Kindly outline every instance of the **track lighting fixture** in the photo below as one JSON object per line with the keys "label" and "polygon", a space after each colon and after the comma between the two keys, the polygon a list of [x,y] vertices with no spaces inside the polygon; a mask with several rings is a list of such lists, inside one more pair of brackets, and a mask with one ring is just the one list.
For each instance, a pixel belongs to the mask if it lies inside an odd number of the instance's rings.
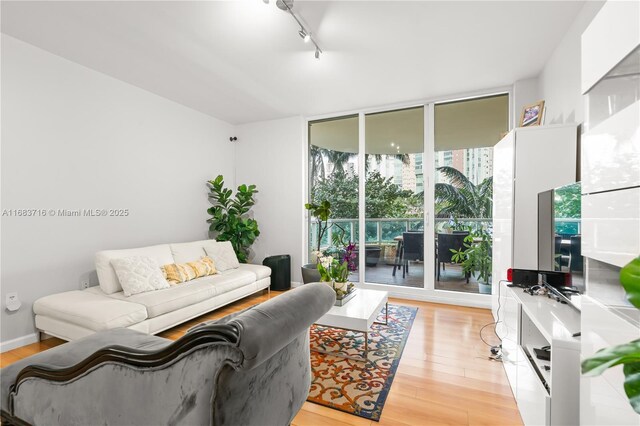
{"label": "track lighting fixture", "polygon": [[[300,27],[298,33],[305,43],[312,42],[315,47],[315,58],[319,60],[320,54],[322,51],[318,44],[311,34],[311,32],[307,30],[302,22],[301,18],[295,14],[292,8],[294,0],[277,0],[276,3],[277,7],[284,11],[289,13]],[[265,4],[269,4],[269,0],[263,0]]]}
{"label": "track lighting fixture", "polygon": [[298,33],[305,43],[308,43],[311,39],[311,35],[303,28],[302,27]]}

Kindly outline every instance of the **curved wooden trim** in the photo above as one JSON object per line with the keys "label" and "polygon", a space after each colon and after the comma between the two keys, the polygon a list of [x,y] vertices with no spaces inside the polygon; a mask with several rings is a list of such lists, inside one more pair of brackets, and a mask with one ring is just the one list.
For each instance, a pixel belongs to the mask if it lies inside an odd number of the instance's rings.
{"label": "curved wooden trim", "polygon": [[148,368],[166,365],[195,348],[215,343],[230,343],[237,346],[239,339],[240,331],[237,324],[214,324],[203,326],[183,336],[162,349],[151,351],[116,345],[106,347],[99,350],[73,366],[60,368],[41,365],[30,365],[21,370],[11,388],[11,392],[15,391],[21,382],[29,378],[36,378],[58,382],[64,382],[72,380],[82,375],[89,370],[101,364],[112,362],[123,364],[135,367],[143,367]]}

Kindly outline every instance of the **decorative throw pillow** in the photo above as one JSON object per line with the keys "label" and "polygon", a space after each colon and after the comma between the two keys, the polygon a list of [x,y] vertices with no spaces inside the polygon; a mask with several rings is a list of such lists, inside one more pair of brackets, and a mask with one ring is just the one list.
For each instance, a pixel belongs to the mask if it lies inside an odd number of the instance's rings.
{"label": "decorative throw pillow", "polygon": [[214,260],[218,271],[223,272],[230,269],[237,269],[240,265],[235,252],[230,242],[226,241],[216,242],[218,241],[212,241],[204,245],[205,253]]}
{"label": "decorative throw pillow", "polygon": [[209,256],[205,256],[197,261],[178,264],[168,264],[161,267],[161,269],[167,281],[171,284],[177,284],[192,280],[197,278],[217,274],[216,265],[214,261]]}
{"label": "decorative throw pillow", "polygon": [[150,257],[144,256],[135,256],[131,257],[112,259],[111,263],[115,271],[119,281],[123,289],[125,297],[140,293],[167,288],[169,288],[169,284],[164,277],[156,260]]}

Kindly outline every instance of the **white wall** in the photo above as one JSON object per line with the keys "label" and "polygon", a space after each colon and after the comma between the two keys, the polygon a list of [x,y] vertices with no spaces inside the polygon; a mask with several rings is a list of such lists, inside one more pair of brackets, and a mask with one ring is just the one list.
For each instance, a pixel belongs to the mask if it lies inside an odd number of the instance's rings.
{"label": "white wall", "polygon": [[581,92],[581,37],[582,33],[605,2],[597,1],[587,1],[575,20],[547,62],[539,77],[540,98],[545,100],[546,115],[544,124],[583,123],[583,100]]}
{"label": "white wall", "polygon": [[512,104],[513,108],[512,115],[514,119],[514,128],[519,125],[521,114],[524,106],[534,103],[540,100],[539,87],[539,81],[537,76],[533,78],[525,79],[516,81],[513,86],[513,97]]}
{"label": "white wall", "polygon": [[[49,53],[2,34],[2,122],[1,193],[2,209],[130,209],[128,217],[2,217],[2,307],[6,292],[17,291],[24,305],[16,314],[2,309],[1,339],[3,343],[35,332],[31,303],[39,297],[61,291],[79,289],[80,278],[94,271],[93,254],[100,249],[131,247],[207,238],[207,192],[205,181],[221,173],[234,185],[234,145],[228,140],[234,133],[233,126]],[[300,167],[299,156],[294,167]]]}
{"label": "white wall", "polygon": [[304,169],[306,162],[304,155],[304,136],[305,122],[301,116],[242,125],[237,127],[237,144],[236,181],[240,184],[257,184],[259,192],[254,210],[261,234],[252,248],[254,252],[253,263],[261,263],[264,257],[271,255],[288,254],[292,256],[292,281],[301,283],[302,246],[305,197],[303,193]]}

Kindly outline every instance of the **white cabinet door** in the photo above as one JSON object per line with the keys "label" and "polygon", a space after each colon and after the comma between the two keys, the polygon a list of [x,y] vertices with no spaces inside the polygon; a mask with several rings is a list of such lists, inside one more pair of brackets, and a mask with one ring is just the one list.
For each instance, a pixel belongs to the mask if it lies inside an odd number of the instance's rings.
{"label": "white cabinet door", "polygon": [[587,195],[582,197],[582,252],[584,256],[621,267],[625,265],[640,254],[640,188],[634,188]]}
{"label": "white cabinet door", "polygon": [[640,1],[607,1],[597,14],[582,35],[582,52],[581,59],[582,81],[582,94],[586,92],[612,68],[633,50],[640,42]]}
{"label": "white cabinet door", "polygon": [[520,305],[513,296],[513,290],[503,283],[494,287],[499,287],[499,305],[497,333],[501,337],[503,366],[507,375],[514,397],[516,397],[517,389],[517,382],[518,346],[518,331],[520,327],[519,321],[520,317]]}
{"label": "white cabinet door", "polygon": [[498,281],[507,279],[507,269],[512,267],[512,233],[514,169],[514,132],[512,131],[494,146],[493,155],[493,215],[492,280],[494,284],[492,288],[493,297],[492,304],[494,316],[496,315]]}
{"label": "white cabinet door", "polygon": [[519,354],[518,356],[519,360],[517,367],[517,403],[523,421],[526,426],[550,425],[551,400],[548,394],[537,375],[533,367],[521,348],[518,348]]}
{"label": "white cabinet door", "polygon": [[[580,389],[580,408],[581,424],[588,425],[632,425],[637,426],[640,422],[640,416],[634,412],[629,403],[623,388],[624,377],[621,366],[617,366],[608,370],[600,376],[594,377],[581,376]],[[582,325],[581,350],[583,359],[591,356],[599,350],[603,348],[625,343],[640,338],[640,328],[621,318],[599,303],[585,296],[582,305]]]}
{"label": "white cabinet door", "polygon": [[581,147],[582,187],[583,194],[640,186],[640,100],[617,113],[582,135]]}
{"label": "white cabinet door", "polygon": [[535,128],[522,128],[516,129],[515,146],[515,178],[513,244],[513,268],[538,270],[538,193],[568,184],[576,181],[577,143],[577,128],[574,124],[570,126],[546,126]]}

